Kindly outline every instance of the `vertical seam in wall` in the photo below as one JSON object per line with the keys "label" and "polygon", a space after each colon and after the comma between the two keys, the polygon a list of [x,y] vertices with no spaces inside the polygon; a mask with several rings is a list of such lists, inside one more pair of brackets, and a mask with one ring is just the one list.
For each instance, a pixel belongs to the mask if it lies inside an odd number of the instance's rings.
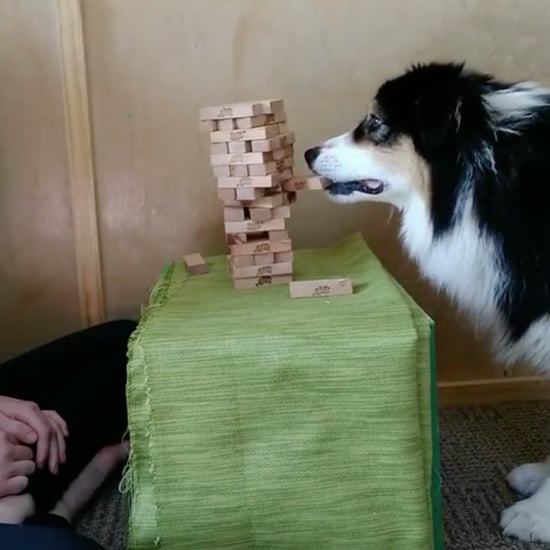
{"label": "vertical seam in wall", "polygon": [[85,327],[105,320],[105,311],[96,201],[96,190],[93,157],[86,61],[81,4],[80,0],[57,0],[57,5],[62,66],[64,110],[68,156],[71,198],[72,220],[74,230],[75,256],[81,318]]}

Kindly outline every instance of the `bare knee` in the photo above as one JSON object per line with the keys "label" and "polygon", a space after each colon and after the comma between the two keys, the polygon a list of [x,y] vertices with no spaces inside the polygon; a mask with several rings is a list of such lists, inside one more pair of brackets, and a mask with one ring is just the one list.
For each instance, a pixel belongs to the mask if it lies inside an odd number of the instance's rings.
{"label": "bare knee", "polygon": [[0,499],[0,523],[11,524],[20,524],[35,513],[35,504],[31,494],[23,494],[21,495],[15,495],[4,497]]}

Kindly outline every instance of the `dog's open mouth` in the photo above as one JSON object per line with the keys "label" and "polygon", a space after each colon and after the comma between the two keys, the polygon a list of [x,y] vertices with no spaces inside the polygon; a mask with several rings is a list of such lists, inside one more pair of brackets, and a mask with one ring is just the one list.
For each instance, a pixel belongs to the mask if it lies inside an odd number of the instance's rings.
{"label": "dog's open mouth", "polygon": [[379,180],[371,179],[363,179],[365,180],[360,180],[344,182],[334,182],[329,180],[325,180],[325,190],[331,194],[346,195],[352,194],[354,192],[360,192],[365,194],[376,195],[382,193],[385,187],[384,183]]}

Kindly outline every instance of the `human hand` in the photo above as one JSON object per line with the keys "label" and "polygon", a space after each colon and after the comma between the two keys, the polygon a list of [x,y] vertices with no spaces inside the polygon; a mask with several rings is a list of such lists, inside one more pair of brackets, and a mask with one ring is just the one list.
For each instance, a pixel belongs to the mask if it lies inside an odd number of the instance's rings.
{"label": "human hand", "polygon": [[68,435],[68,430],[65,421],[54,411],[43,411],[34,403],[6,397],[0,395],[0,431],[10,435],[18,442],[31,444],[36,442],[36,463],[39,468],[43,468],[47,465],[52,474],[58,474],[59,465],[66,462],[66,450],[65,439]]}
{"label": "human hand", "polygon": [[28,484],[28,477],[34,473],[36,467],[33,458],[33,451],[27,446],[18,444],[14,438],[4,432],[0,432],[0,497],[17,495],[24,491]]}

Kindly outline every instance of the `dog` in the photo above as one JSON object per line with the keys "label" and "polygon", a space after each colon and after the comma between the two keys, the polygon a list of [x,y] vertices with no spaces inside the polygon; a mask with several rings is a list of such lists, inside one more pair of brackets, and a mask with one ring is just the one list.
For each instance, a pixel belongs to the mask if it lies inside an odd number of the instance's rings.
{"label": "dog", "polygon": [[[400,234],[405,250],[418,265],[422,274],[452,299],[461,310],[466,311],[474,324],[489,331],[495,356],[509,366],[521,360],[550,375],[550,89],[531,81],[505,82],[456,62],[418,64],[383,83],[378,89],[367,112],[356,127],[305,151],[308,168],[323,179],[326,193],[334,201],[345,204],[374,201],[388,203],[401,212]],[[499,521],[504,534],[528,541],[550,542],[550,459],[543,463],[526,464],[513,470],[507,478],[511,486],[525,498],[503,511]]]}

